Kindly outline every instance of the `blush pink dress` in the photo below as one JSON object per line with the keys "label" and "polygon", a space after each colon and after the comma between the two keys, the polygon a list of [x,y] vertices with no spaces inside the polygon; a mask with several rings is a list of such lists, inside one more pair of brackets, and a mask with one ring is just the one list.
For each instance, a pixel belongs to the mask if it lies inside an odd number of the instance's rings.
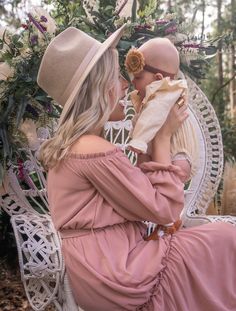
{"label": "blush pink dress", "polygon": [[48,174],[48,187],[49,201],[53,223],[62,236],[62,249],[69,278],[76,301],[86,311],[123,311],[127,310],[164,311],[236,311],[236,228],[229,224],[222,223],[205,225],[181,230],[172,235],[166,235],[155,241],[145,241],[146,228],[142,221],[147,220],[162,224],[174,222],[179,218],[184,198],[181,171],[177,166],[171,165],[167,166],[152,162],[143,163],[139,168],[133,166],[120,149],[116,148],[105,153],[82,155],[72,153],[56,168],[51,169]]}

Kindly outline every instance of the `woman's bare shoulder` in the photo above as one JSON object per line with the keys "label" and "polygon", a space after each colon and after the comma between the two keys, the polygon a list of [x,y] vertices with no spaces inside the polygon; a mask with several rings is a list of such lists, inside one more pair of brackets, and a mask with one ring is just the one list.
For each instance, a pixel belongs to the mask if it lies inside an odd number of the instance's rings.
{"label": "woman's bare shoulder", "polygon": [[106,152],[111,150],[115,148],[115,145],[112,144],[103,138],[95,135],[84,135],[78,139],[72,146],[70,149],[70,152],[81,154],[86,154],[95,153]]}

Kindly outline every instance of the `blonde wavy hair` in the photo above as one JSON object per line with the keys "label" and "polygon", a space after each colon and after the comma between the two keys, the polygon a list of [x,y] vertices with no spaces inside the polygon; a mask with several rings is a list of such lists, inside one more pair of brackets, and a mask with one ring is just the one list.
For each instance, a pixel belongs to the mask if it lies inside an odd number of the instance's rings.
{"label": "blonde wavy hair", "polygon": [[[120,87],[119,82],[119,71],[118,52],[114,49],[108,49],[99,60],[89,74],[82,86],[75,101],[71,107],[66,118],[60,125],[54,136],[43,143],[40,148],[39,159],[46,170],[55,166],[63,159],[65,158],[70,148],[75,141],[84,134],[91,134],[97,130],[102,128],[108,120],[112,111],[119,99],[119,91]],[[111,104],[111,97],[113,102]]]}

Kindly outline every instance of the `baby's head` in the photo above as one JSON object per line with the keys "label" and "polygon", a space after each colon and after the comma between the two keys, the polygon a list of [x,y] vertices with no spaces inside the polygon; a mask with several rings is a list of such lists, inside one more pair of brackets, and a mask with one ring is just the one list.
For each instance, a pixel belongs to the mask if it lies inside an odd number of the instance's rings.
{"label": "baby's head", "polygon": [[145,97],[145,87],[154,81],[163,79],[165,77],[169,77],[173,80],[179,69],[179,54],[175,46],[171,43],[169,39],[165,38],[155,38],[146,42],[141,46],[137,49],[133,49],[129,51],[127,55],[125,64],[128,71],[133,75],[132,82],[136,90],[138,90],[141,98]]}

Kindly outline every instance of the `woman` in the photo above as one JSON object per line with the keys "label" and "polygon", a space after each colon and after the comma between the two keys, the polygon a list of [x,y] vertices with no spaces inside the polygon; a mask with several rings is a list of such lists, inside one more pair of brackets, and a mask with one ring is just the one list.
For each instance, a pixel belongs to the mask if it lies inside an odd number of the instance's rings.
{"label": "woman", "polygon": [[41,147],[41,160],[48,171],[48,192],[50,209],[53,221],[62,238],[62,249],[67,271],[75,298],[80,306],[87,311],[142,310],[183,311],[223,311],[236,310],[236,273],[235,269],[236,253],[236,229],[228,224],[210,224],[188,229],[182,229],[173,234],[165,234],[156,241],[145,241],[146,229],[142,221],[147,220],[160,224],[172,223],[179,219],[184,200],[183,181],[189,171],[188,163],[177,163],[173,165],[170,158],[170,138],[187,116],[185,105],[180,108],[175,105],[162,128],[153,140],[153,161],[140,164],[140,168],[132,166],[122,151],[101,137],[103,126],[109,118],[119,98],[120,90],[118,56],[115,47],[123,32],[123,26],[101,44],[78,29],[69,28],[57,36],[49,45],[42,60],[38,76],[38,83],[44,90],[64,107],[56,134]]}

